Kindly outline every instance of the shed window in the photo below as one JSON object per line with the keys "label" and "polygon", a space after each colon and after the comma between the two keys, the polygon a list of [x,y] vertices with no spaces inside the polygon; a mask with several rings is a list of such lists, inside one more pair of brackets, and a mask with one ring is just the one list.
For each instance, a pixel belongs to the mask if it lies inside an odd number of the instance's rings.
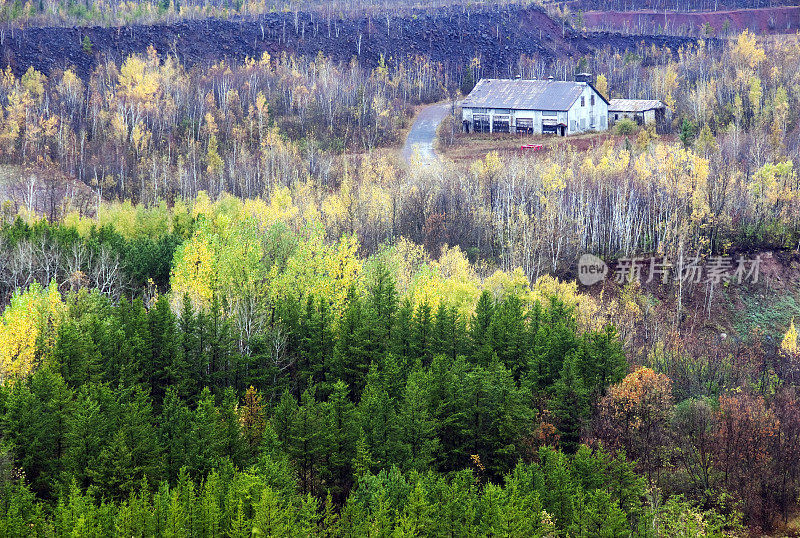
{"label": "shed window", "polygon": [[583,96],[581,96],[581,105],[582,107],[585,106],[585,97]]}
{"label": "shed window", "polygon": [[590,105],[593,106],[595,105],[595,96],[592,94],[590,97]]}
{"label": "shed window", "polygon": [[543,110],[541,113],[543,117],[557,117],[558,113],[559,112],[555,111]]}

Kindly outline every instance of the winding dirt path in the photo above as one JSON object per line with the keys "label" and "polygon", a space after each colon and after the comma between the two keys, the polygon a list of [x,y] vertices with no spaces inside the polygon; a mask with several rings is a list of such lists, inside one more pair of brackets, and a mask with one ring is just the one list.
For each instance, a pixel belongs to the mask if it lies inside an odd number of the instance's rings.
{"label": "winding dirt path", "polygon": [[430,105],[422,109],[416,117],[408,134],[401,154],[404,161],[410,165],[426,167],[436,166],[440,164],[440,157],[435,153],[434,146],[438,127],[451,109],[451,103],[441,103]]}

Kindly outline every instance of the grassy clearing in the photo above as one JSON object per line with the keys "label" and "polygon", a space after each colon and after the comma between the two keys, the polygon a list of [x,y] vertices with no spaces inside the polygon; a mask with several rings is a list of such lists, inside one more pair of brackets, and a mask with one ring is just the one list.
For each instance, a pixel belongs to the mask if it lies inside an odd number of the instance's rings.
{"label": "grassy clearing", "polygon": [[754,329],[758,327],[761,333],[779,339],[783,334],[792,318],[800,319],[800,290],[795,288],[791,290],[751,290],[743,292],[729,292],[725,294],[728,304],[727,310],[732,316],[731,325],[740,338],[747,339]]}
{"label": "grassy clearing", "polygon": [[[476,159],[483,159],[490,151],[496,151],[502,155],[528,155],[535,156],[566,147],[572,147],[577,150],[583,151],[602,144],[611,139],[615,144],[624,141],[625,137],[605,132],[600,133],[588,133],[566,137],[561,137],[554,135],[528,135],[497,133],[460,133],[456,135],[454,144],[444,147],[442,143],[439,149],[447,158],[457,163],[469,163]],[[543,149],[538,152],[519,149],[522,144],[543,144]]]}

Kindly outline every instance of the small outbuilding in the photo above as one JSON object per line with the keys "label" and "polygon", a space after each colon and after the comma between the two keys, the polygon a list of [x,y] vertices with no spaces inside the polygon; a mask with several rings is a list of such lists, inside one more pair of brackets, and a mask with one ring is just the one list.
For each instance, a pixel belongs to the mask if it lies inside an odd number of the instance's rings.
{"label": "small outbuilding", "polygon": [[640,125],[654,124],[658,127],[664,125],[666,116],[666,107],[664,103],[658,100],[624,99],[612,99],[608,107],[609,121],[612,126],[615,122],[625,118],[629,118],[635,121]]}
{"label": "small outbuilding", "polygon": [[605,131],[608,127],[608,102],[591,84],[591,75],[581,74],[573,81],[537,80],[511,79],[481,79],[462,103],[462,123],[464,132],[545,133],[550,133],[563,136],[590,131]]}

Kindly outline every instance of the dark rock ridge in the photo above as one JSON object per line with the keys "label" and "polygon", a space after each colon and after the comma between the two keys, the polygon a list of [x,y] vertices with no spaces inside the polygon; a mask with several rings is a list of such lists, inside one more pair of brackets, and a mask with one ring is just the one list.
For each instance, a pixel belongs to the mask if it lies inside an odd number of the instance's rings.
{"label": "dark rock ridge", "polygon": [[[259,58],[264,50],[275,56],[285,51],[314,56],[320,51],[335,60],[348,61],[355,57],[364,65],[375,66],[382,54],[387,62],[420,55],[451,68],[464,66],[473,57],[480,57],[485,76],[508,76],[513,74],[520,55],[534,56],[548,63],[558,58],[579,57],[605,45],[617,50],[633,49],[640,43],[677,48],[693,39],[667,36],[635,36],[601,32],[581,34],[561,25],[538,8],[508,8],[500,10],[467,13],[460,10],[417,12],[400,16],[327,19],[311,13],[274,13],[251,20],[186,20],[166,25],[135,25],[120,27],[75,27],[29,28],[15,31],[5,30],[0,37],[1,62],[19,75],[32,66],[45,74],[72,66],[84,79],[104,57],[118,61],[132,53],[144,53],[151,44],[160,54],[176,55],[186,66],[205,65],[219,60],[242,61],[247,57]],[[92,52],[85,51],[82,42],[88,35]]]}
{"label": "dark rock ridge", "polygon": [[567,7],[574,13],[581,11],[632,11],[649,10],[681,12],[683,13],[695,11],[711,12],[725,10],[770,8],[784,6],[793,6],[797,4],[797,0],[568,0],[552,3]]}

